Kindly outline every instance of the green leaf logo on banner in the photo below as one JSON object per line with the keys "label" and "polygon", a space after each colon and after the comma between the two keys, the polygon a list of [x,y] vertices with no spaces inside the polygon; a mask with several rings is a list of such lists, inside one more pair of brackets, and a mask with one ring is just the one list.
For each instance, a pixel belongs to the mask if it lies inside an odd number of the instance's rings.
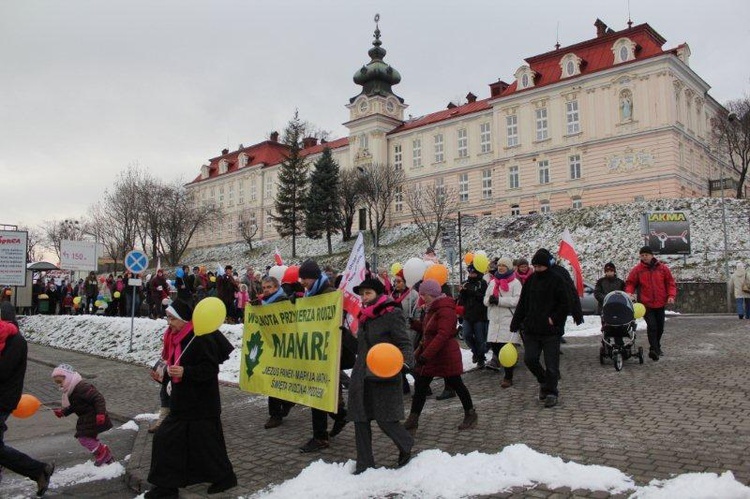
{"label": "green leaf logo on banner", "polygon": [[252,376],[254,368],[259,364],[261,356],[263,352],[263,343],[260,332],[253,333],[247,342],[248,352],[246,356],[246,370],[248,378]]}

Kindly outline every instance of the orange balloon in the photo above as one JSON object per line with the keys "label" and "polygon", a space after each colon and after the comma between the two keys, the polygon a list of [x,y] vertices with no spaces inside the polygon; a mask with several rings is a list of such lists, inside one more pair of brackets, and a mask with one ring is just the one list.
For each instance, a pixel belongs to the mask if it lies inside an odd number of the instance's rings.
{"label": "orange balloon", "polygon": [[389,378],[394,376],[400,372],[403,366],[404,359],[401,351],[394,345],[390,343],[378,343],[371,348],[367,354],[366,361],[368,367],[372,373],[381,378]]}
{"label": "orange balloon", "polygon": [[19,403],[14,411],[12,411],[12,415],[18,418],[27,418],[35,414],[41,405],[41,402],[34,396],[30,394],[23,394],[20,399]]}
{"label": "orange balloon", "polygon": [[442,286],[447,282],[448,278],[448,269],[442,264],[434,264],[425,271],[423,279],[432,279],[438,282]]}
{"label": "orange balloon", "polygon": [[468,265],[472,263],[474,258],[474,257],[473,253],[469,252],[465,254],[464,259],[464,263]]}

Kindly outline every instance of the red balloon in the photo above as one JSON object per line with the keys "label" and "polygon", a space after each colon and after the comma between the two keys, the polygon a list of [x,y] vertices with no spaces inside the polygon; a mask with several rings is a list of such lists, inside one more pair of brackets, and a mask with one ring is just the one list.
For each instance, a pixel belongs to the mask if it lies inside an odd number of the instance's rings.
{"label": "red balloon", "polygon": [[18,418],[27,418],[31,416],[36,413],[42,403],[34,396],[30,394],[23,394],[16,408],[12,413],[12,415]]}
{"label": "red balloon", "polygon": [[298,282],[299,278],[299,266],[293,265],[289,266],[285,272],[281,281],[282,284],[292,284]]}
{"label": "red balloon", "polygon": [[404,360],[402,352],[394,345],[390,343],[379,343],[371,347],[367,355],[366,362],[368,367],[372,373],[381,378],[389,378],[394,376],[400,372],[403,366]]}

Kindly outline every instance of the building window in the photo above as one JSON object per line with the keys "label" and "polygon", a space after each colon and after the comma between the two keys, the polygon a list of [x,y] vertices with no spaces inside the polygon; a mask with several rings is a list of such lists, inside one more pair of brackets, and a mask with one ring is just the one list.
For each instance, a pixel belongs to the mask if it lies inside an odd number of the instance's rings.
{"label": "building window", "polygon": [[458,150],[458,158],[464,158],[468,156],[468,141],[467,130],[464,128],[458,130],[457,134],[458,138],[458,144],[457,142]]}
{"label": "building window", "polygon": [[569,162],[570,180],[576,180],[581,178],[581,159],[580,154],[569,155]]}
{"label": "building window", "polygon": [[541,108],[536,110],[535,114],[536,116],[536,140],[539,141],[546,140],[548,137],[548,129],[547,108]]}
{"label": "building window", "polygon": [[418,168],[422,166],[421,143],[421,139],[414,139],[412,144],[413,148],[412,154],[413,158],[412,159],[414,168]]}
{"label": "building window", "polygon": [[250,181],[250,201],[254,203],[257,199],[257,187],[256,178],[253,176]]}
{"label": "building window", "polygon": [[363,133],[359,135],[359,148],[362,149],[368,149],[368,138],[367,134]]}
{"label": "building window", "polygon": [[580,126],[578,104],[577,100],[574,100],[566,102],[567,133],[569,135],[575,134],[580,132]]}
{"label": "building window", "polygon": [[402,169],[403,165],[402,164],[402,146],[399,144],[395,145],[394,146],[394,155],[393,157],[394,167],[397,171],[398,170]]}
{"label": "building window", "polygon": [[545,214],[549,214],[551,210],[550,206],[549,201],[542,201],[540,204],[540,213]]}
{"label": "building window", "polygon": [[506,116],[507,143],[507,147],[513,147],[519,145],[518,126],[518,119],[516,114]]}
{"label": "building window", "polygon": [[571,76],[575,74],[575,63],[571,60],[569,60],[566,65],[566,71],[568,76]]}
{"label": "building window", "polygon": [[435,179],[435,191],[437,199],[442,203],[445,199],[446,191],[443,177],[438,177],[440,178]]}
{"label": "building window", "polygon": [[482,171],[482,199],[492,199],[492,169],[486,169]]}
{"label": "building window", "polygon": [[521,212],[520,211],[520,207],[518,204],[514,204],[512,205],[511,206],[511,215],[514,216],[519,216]]}
{"label": "building window", "polygon": [[396,212],[403,212],[403,193],[402,186],[395,187],[394,204],[394,208]]}
{"label": "building window", "polygon": [[489,122],[480,124],[480,149],[481,153],[487,153],[491,151],[491,130]]}
{"label": "building window", "polygon": [[580,198],[576,198],[572,200],[572,207],[574,210],[578,210],[582,209],[583,205],[582,201]]}
{"label": "building window", "polygon": [[444,161],[444,149],[443,134],[436,134],[434,137],[434,159],[435,163],[440,163]]}
{"label": "building window", "polygon": [[243,168],[247,166],[248,162],[248,157],[245,153],[241,153],[239,156],[239,168]]}
{"label": "building window", "polygon": [[222,174],[227,172],[228,168],[228,161],[224,159],[219,162],[219,173]]}
{"label": "building window", "polygon": [[550,177],[549,160],[543,160],[538,162],[538,170],[539,184],[546,184],[550,182]]}
{"label": "building window", "polygon": [[629,57],[629,54],[628,47],[624,45],[620,47],[619,55],[621,61],[627,61]]}
{"label": "building window", "polygon": [[273,223],[273,217],[272,210],[268,209],[266,211],[265,224],[267,228],[271,227]]}
{"label": "building window", "polygon": [[522,85],[522,88],[527,88],[529,85],[529,78],[528,74],[523,74],[522,77],[521,81]]}
{"label": "building window", "polygon": [[468,173],[464,173],[459,175],[459,202],[469,202],[469,177]]}
{"label": "building window", "polygon": [[265,181],[265,189],[264,202],[268,202],[273,200],[273,181],[272,177],[268,176]]}
{"label": "building window", "polygon": [[509,188],[511,189],[520,188],[519,173],[519,168],[516,164],[516,166],[510,166],[508,172],[509,170]]}

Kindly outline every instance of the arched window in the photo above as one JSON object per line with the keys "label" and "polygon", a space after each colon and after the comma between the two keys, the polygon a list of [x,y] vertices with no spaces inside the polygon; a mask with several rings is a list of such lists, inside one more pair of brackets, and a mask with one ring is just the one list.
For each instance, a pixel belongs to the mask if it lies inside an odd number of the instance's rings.
{"label": "arched window", "polygon": [[529,81],[529,79],[528,74],[524,74],[522,77],[522,87],[524,88],[528,87]]}

